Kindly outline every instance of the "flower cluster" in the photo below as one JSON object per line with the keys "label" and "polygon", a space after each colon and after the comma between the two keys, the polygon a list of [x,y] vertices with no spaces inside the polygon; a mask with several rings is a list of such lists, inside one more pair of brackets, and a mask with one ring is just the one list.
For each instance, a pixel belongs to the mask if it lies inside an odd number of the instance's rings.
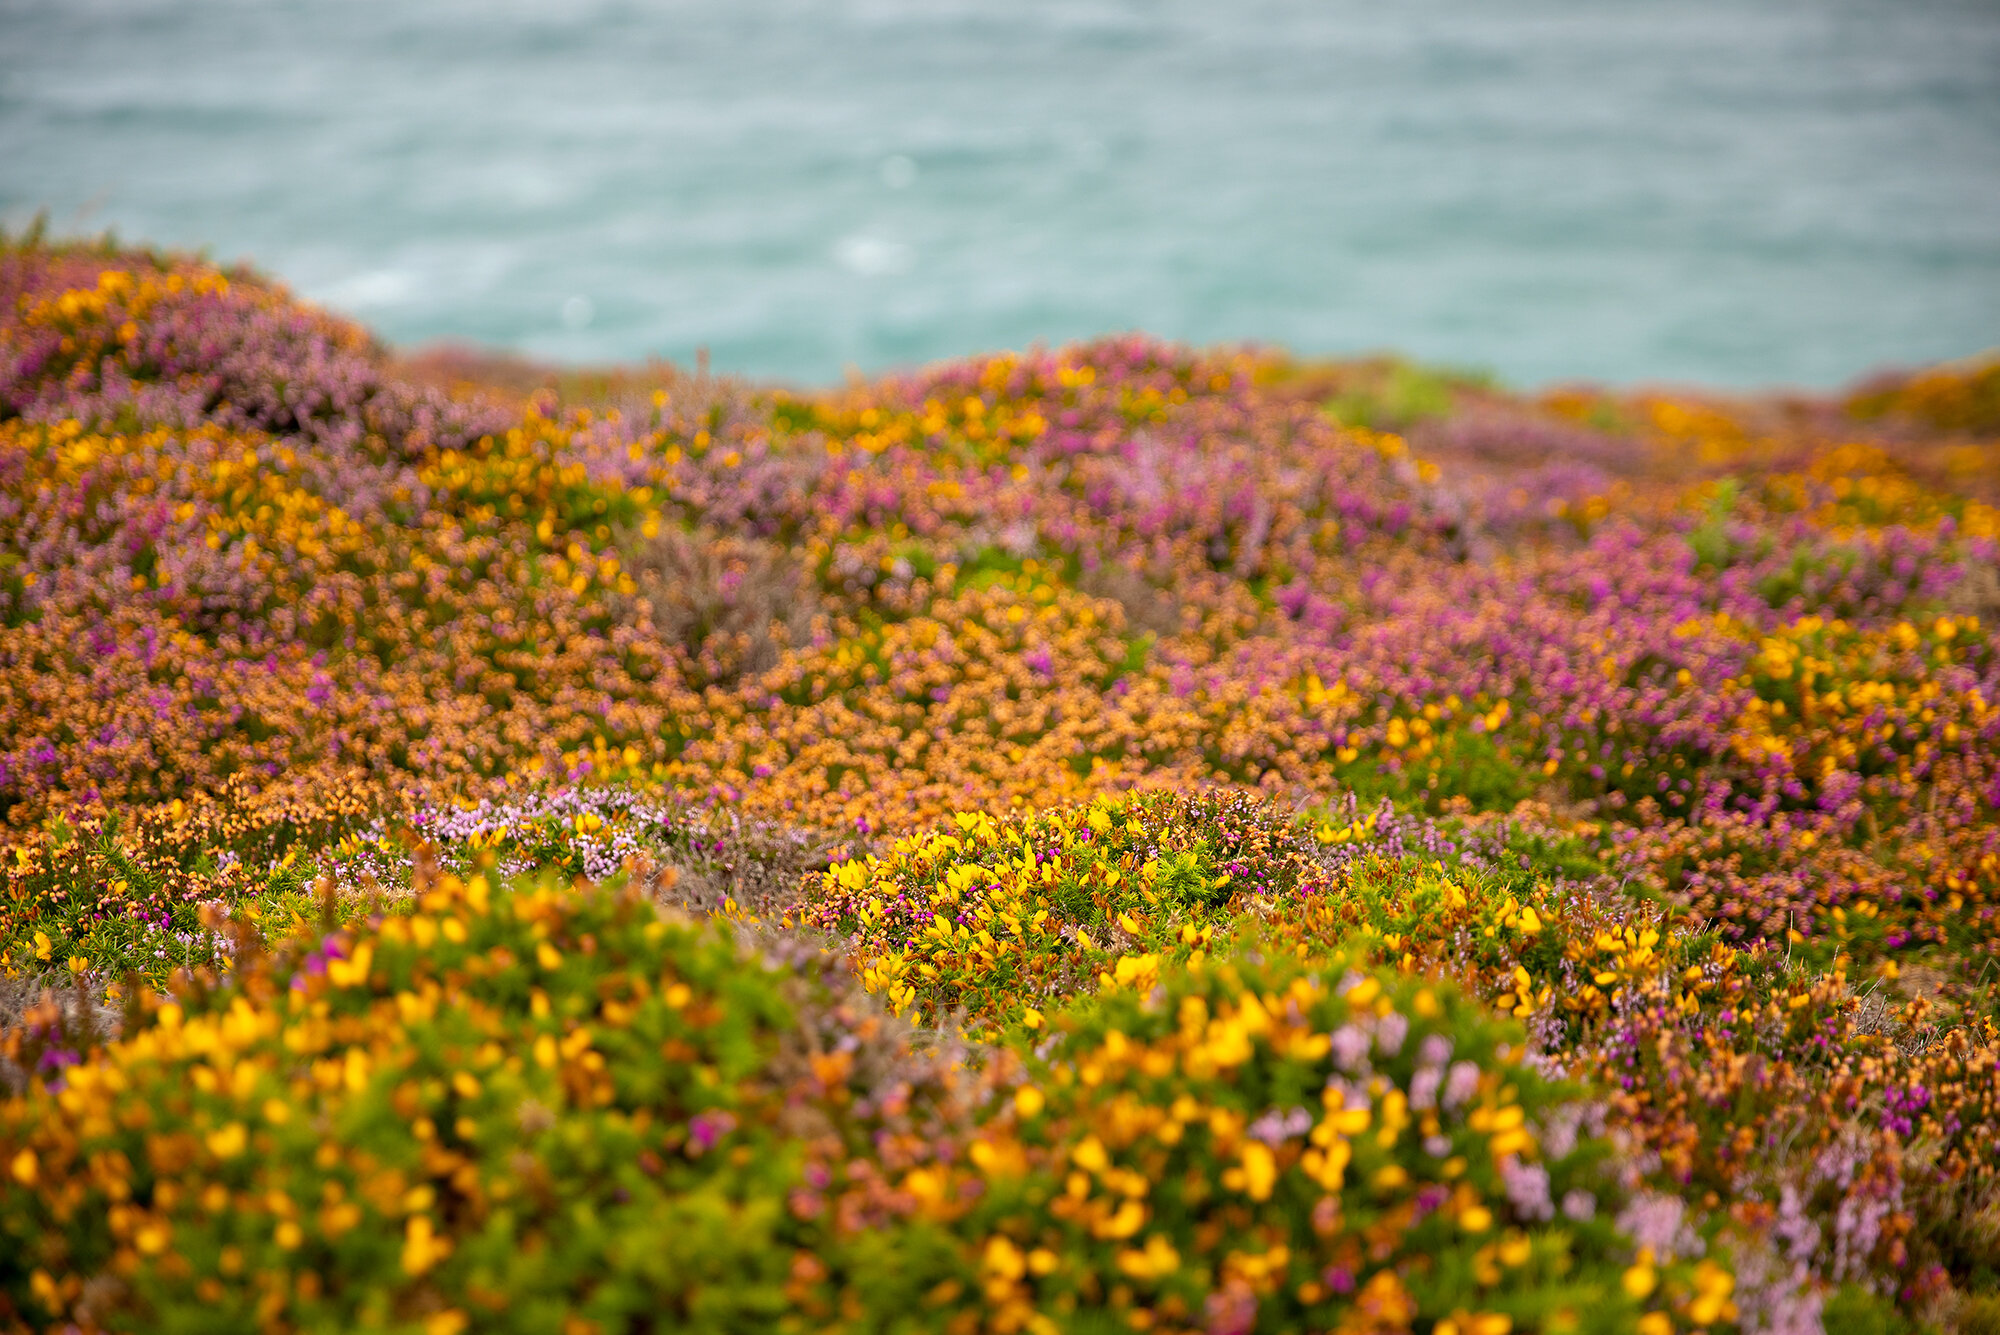
{"label": "flower cluster", "polygon": [[416,1331],[618,1327],[668,1311],[690,1328],[1051,1330],[1099,1310],[1157,1329],[1271,1331],[1349,1320],[1358,1329],[1405,1329],[1420,1319],[1470,1331],[1675,1331],[1731,1318],[1731,1280],[1692,1231],[1637,1241],[1598,1113],[1523,1065],[1499,1021],[1449,990],[1381,978],[1330,958],[1310,967],[1223,960],[1177,974],[1154,994],[1049,1017],[1056,1039],[1029,1056],[989,1050],[974,1073],[946,1052],[913,1053],[895,1022],[869,1009],[828,954],[790,936],[749,951],[713,927],[664,922],[634,893],[421,878],[407,911],[249,951],[226,986],[129,996],[123,1037],[0,1105],[0,1321],[12,1328],[373,1328]]}
{"label": "flower cluster", "polygon": [[973,1085],[920,1057],[818,974],[813,950],[749,959],[717,932],[667,924],[636,896],[447,879],[422,884],[412,911],[323,935],[320,928],[242,962],[228,988],[184,992],[171,1002],[135,992],[121,1041],[0,1108],[1,1321],[21,1330],[71,1322],[97,1329],[373,1328],[433,1332],[578,1323],[609,1330],[668,1309],[694,1329],[736,1328],[817,1303],[865,1303],[871,1313],[913,1301],[928,1266],[951,1275],[950,1253],[917,1230],[906,1269],[863,1245],[868,1227],[905,1216],[895,1176],[933,1158],[966,1121]]}
{"label": "flower cluster", "polygon": [[1032,1068],[1041,1078],[1015,1091],[1004,1129],[971,1159],[992,1185],[972,1212],[991,1230],[982,1255],[984,1297],[1003,1329],[1053,1311],[1059,1329],[1107,1307],[1132,1328],[1229,1332],[1297,1330],[1671,1330],[1733,1321],[1732,1280],[1692,1232],[1640,1242],[1622,1222],[1628,1193],[1601,1157],[1608,1147],[1595,1111],[1538,1078],[1479,1009],[1428,986],[1349,970],[1336,955],[1310,965],[1223,960],[1169,973],[1145,996],[1124,989],[1075,1017],[1061,1016]]}
{"label": "flower cluster", "polygon": [[842,862],[828,869],[800,909],[802,921],[841,933],[853,943],[864,983],[887,997],[892,1007],[931,1023],[956,1011],[975,1026],[1041,1023],[1037,1006],[1103,983],[1152,986],[1164,957],[1184,961],[1201,958],[1214,935],[1231,924],[1229,905],[1240,896],[1286,897],[1313,892],[1327,883],[1307,840],[1268,805],[1239,795],[1154,793],[1120,804],[1050,810],[1000,823],[982,813],[958,813],[949,829],[896,841],[886,855]]}

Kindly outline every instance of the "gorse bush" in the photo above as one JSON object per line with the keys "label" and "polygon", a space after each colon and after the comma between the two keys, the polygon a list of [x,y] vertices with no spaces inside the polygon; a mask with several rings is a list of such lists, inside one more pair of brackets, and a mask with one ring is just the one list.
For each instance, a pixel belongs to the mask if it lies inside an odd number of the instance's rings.
{"label": "gorse bush", "polygon": [[1008,1251],[987,1260],[997,1278],[1027,1282],[1042,1303],[1048,1290],[1151,1307],[1150,1315],[1212,1331],[1324,1329],[1672,1330],[1669,1312],[1698,1327],[1734,1318],[1729,1274],[1711,1262],[1686,1264],[1703,1243],[1685,1228],[1626,1230],[1652,1203],[1630,1201],[1607,1173],[1597,1113],[1521,1064],[1521,1050],[1483,1009],[1426,985],[1349,971],[1337,955],[1314,962],[1229,960],[1168,974],[1145,996],[1124,988],[1057,1026],[1057,1040],[1039,1051],[1046,1085],[1015,1097],[1017,1110],[1092,1130],[1064,1147],[1070,1168],[1044,1219],[1016,1216],[1035,1280],[1020,1275]]}
{"label": "gorse bush", "polygon": [[1687,1229],[1639,1246],[1616,1221],[1623,1196],[1596,1111],[1534,1074],[1489,1012],[1434,986],[1355,972],[1342,962],[1215,960],[1142,997],[1127,989],[1047,1020],[1055,1041],[1021,1057],[991,1050],[974,1065],[912,1051],[899,1024],[868,1007],[825,953],[788,939],[749,949],[721,929],[664,921],[635,894],[449,879],[421,886],[412,910],[328,934],[318,928],[240,960],[231,982],[163,1000],[139,993],[121,1038],[0,1109],[1,1298],[16,1326],[149,1330],[743,1329],[1088,1329],[1098,1313],[1121,1324],[1284,1331],[1352,1309],[1391,1329],[1425,1317],[1467,1329],[1606,1330],[1722,1319],[1730,1284]]}
{"label": "gorse bush", "polygon": [[[638,898],[541,885],[497,893],[478,879],[425,887],[413,912],[322,937],[316,928],[273,954],[242,961],[231,984],[164,1003],[141,997],[141,1013],[100,1060],[77,1066],[4,1112],[6,1258],[0,1280],[16,1322],[140,1330],[550,1329],[581,1320],[600,1328],[764,1329],[805,1294],[862,1294],[878,1313],[915,1301],[906,1265],[922,1276],[922,1227],[891,1257],[870,1249],[864,1226],[896,1217],[899,1154],[923,1160],[965,1114],[949,1071],[895,1047],[881,1018],[842,1010],[837,986],[814,980],[811,956],[784,962],[745,955],[725,933],[664,922]],[[852,1275],[831,1244],[843,1224],[858,1238]],[[803,1281],[797,1256],[813,1257],[821,1278]],[[830,1204],[808,1210],[799,1201],[814,1191]]]}
{"label": "gorse bush", "polygon": [[1061,809],[1002,823],[980,813],[961,813],[947,829],[896,842],[888,857],[844,862],[829,869],[800,911],[807,922],[851,936],[861,956],[862,978],[896,1008],[930,1023],[954,1011],[979,1027],[1035,1020],[1035,1005],[1094,988],[1103,969],[1150,970],[1159,951],[1185,960],[1231,922],[1230,903],[1238,895],[1291,893],[1320,872],[1301,833],[1267,805],[1244,797],[1151,794],[1124,804]]}

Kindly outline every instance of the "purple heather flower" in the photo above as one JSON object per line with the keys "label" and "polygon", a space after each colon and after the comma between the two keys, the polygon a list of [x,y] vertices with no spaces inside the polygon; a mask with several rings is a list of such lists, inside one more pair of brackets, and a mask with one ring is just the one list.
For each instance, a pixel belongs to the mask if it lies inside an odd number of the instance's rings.
{"label": "purple heather flower", "polygon": [[1443,1104],[1446,1109],[1454,1109],[1466,1102],[1477,1092],[1480,1073],[1478,1067],[1470,1061],[1458,1061],[1450,1067],[1443,1094]]}

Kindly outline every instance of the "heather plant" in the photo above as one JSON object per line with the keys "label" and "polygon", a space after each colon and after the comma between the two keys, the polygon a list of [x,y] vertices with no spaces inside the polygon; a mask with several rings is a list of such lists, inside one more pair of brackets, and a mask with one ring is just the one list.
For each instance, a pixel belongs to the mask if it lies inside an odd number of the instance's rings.
{"label": "heather plant", "polygon": [[24,970],[0,979],[0,1036],[4,1036],[6,1046],[0,1050],[0,1094],[15,1096],[25,1093],[34,1078],[60,1078],[60,1071],[96,1042],[114,1036],[119,1028],[118,1009],[105,1000],[87,977],[64,969],[41,973]]}
{"label": "heather plant", "polygon": [[545,869],[592,881],[628,872],[673,906],[701,913],[730,911],[775,918],[795,902],[806,874],[822,870],[857,840],[745,814],[737,809],[680,801],[666,794],[645,794],[623,785],[538,790],[513,797],[420,808],[355,828],[324,854],[323,867],[337,890],[349,896],[405,893],[420,877],[440,871],[465,876],[487,871],[508,877]]}
{"label": "heather plant", "polygon": [[776,666],[785,647],[809,642],[818,601],[808,573],[773,543],[733,538],[713,531],[688,532],[668,526],[628,547],[623,564],[649,614],[653,631],[685,654],[685,675],[693,685],[730,684],[744,677],[760,675]]}

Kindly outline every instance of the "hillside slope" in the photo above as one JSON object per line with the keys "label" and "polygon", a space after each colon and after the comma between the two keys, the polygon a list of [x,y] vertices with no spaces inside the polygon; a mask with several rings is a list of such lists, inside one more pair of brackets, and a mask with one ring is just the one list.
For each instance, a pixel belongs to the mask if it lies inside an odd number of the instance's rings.
{"label": "hillside slope", "polygon": [[246,1329],[641,1329],[662,1292],[692,1327],[1290,1330],[1770,1329],[2000,1318],[1972,1295],[2000,1272],[2000,1048],[1991,963],[2000,945],[1999,363],[1883,377],[1838,400],[1571,389],[1530,396],[1388,359],[1328,364],[1128,338],[963,361],[812,394],[654,367],[560,374],[463,353],[401,358],[256,276],[153,253],[31,244],[0,252],[0,962],[13,988],[0,1119],[0,1322],[163,1329],[228,1313]]}

